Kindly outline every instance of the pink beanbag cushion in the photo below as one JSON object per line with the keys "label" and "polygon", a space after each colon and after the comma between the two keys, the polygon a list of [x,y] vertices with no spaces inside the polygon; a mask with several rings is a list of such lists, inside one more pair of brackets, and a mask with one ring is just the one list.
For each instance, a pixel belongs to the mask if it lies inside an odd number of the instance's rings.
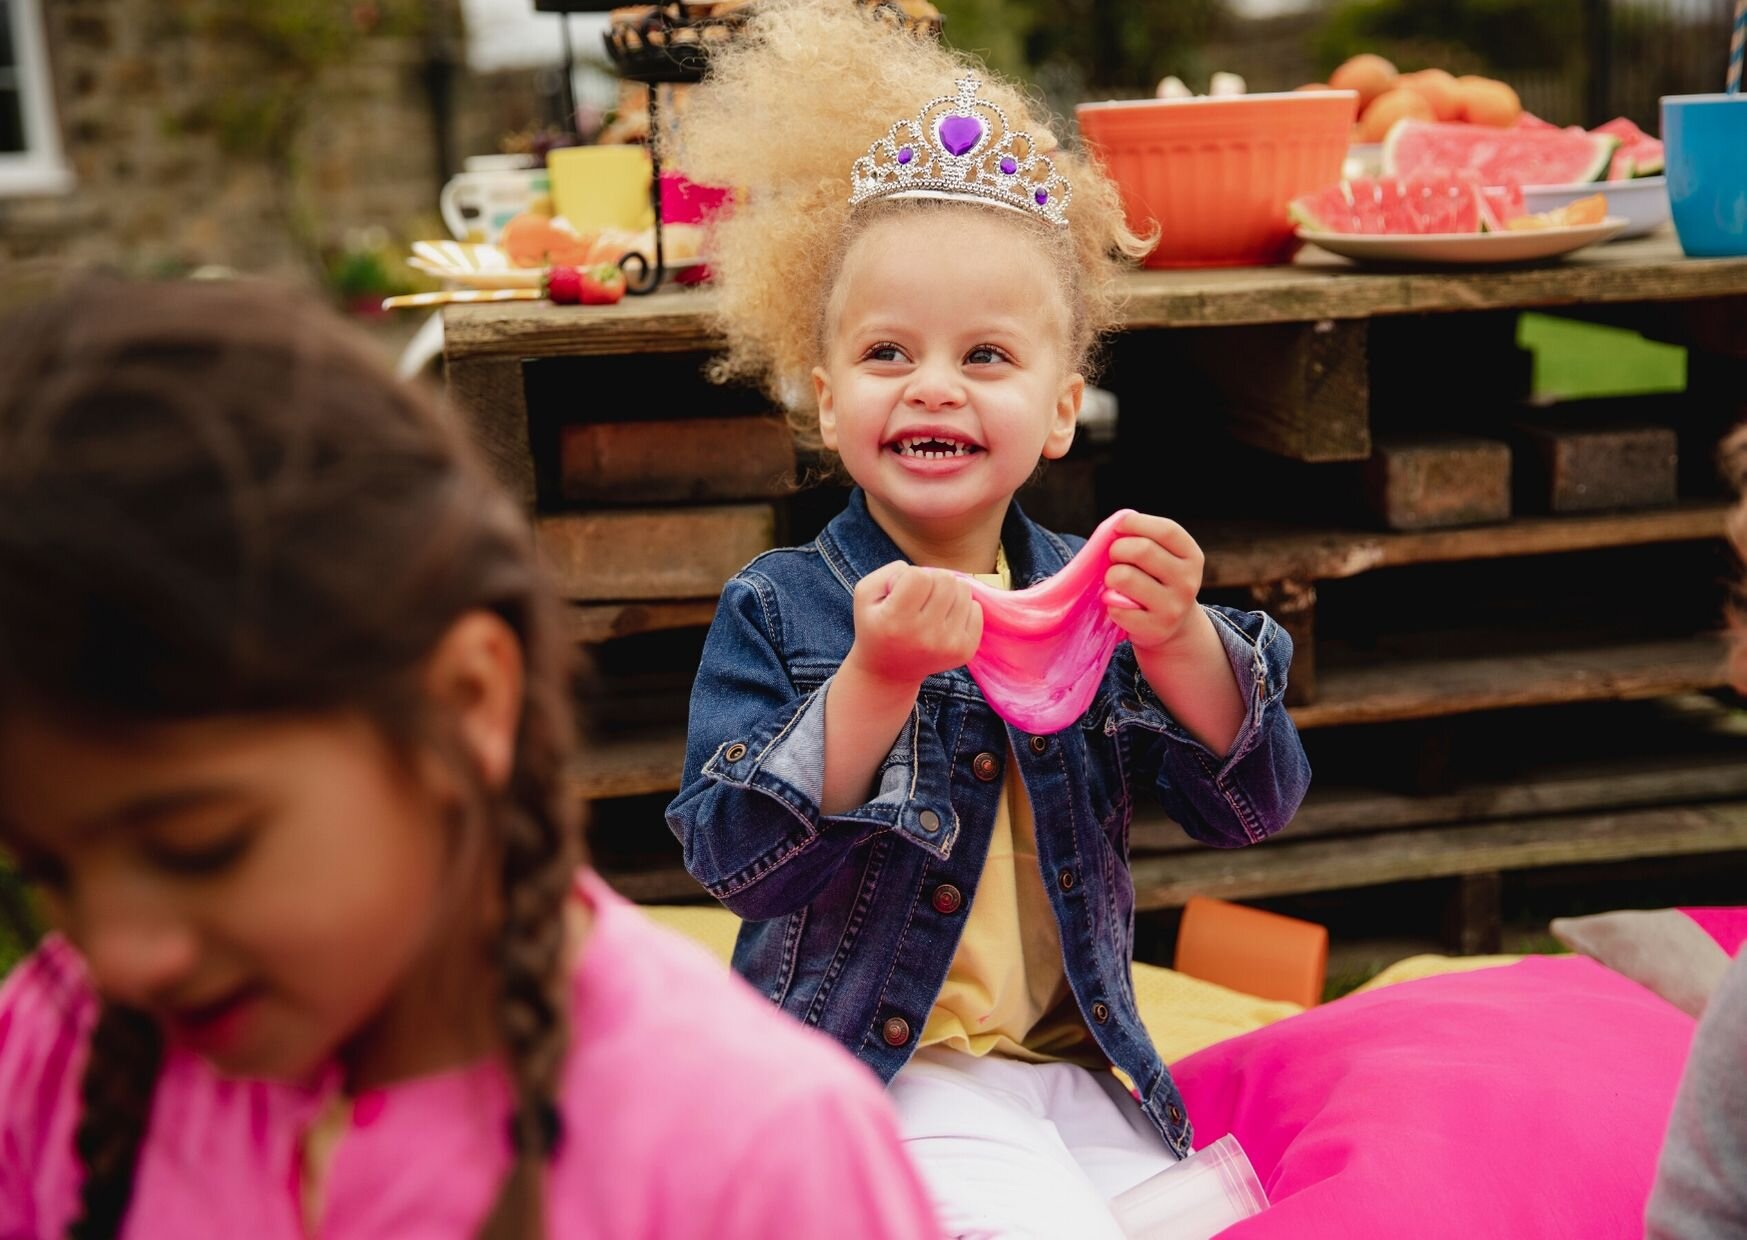
{"label": "pink beanbag cushion", "polygon": [[1644,1206],[1695,1022],[1650,992],[1585,957],[1533,958],[1511,966],[1435,977],[1354,995],[1196,1053],[1172,1069],[1195,1120],[1198,1147],[1235,1132],[1273,1202],[1269,1210],[1221,1233],[1222,1240],[1367,1240],[1371,1237],[1633,1238],[1643,1237]]}
{"label": "pink beanbag cushion", "polygon": [[1688,916],[1702,929],[1718,942],[1724,952],[1733,957],[1747,940],[1747,907],[1688,907],[1677,910]]}

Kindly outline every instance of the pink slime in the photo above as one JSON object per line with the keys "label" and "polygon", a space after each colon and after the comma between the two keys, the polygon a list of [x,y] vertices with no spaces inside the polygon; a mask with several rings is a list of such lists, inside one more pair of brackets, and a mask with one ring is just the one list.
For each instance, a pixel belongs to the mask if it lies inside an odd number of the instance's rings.
{"label": "pink slime", "polygon": [[966,666],[994,710],[1011,725],[1033,734],[1055,733],[1073,724],[1088,707],[1122,633],[1108,617],[1107,607],[1136,607],[1133,600],[1104,586],[1111,544],[1120,536],[1119,525],[1133,510],[1123,509],[1106,518],[1062,572],[1025,590],[1006,591],[971,580],[971,592],[983,609],[984,625],[979,648]]}

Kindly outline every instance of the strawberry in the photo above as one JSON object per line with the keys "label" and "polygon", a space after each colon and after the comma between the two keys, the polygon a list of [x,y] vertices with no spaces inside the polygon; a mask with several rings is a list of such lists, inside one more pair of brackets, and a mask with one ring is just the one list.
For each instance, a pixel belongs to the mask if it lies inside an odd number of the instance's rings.
{"label": "strawberry", "polygon": [[580,294],[579,299],[582,304],[613,304],[622,300],[626,290],[626,279],[623,269],[613,264],[602,264],[580,270],[579,275]]}
{"label": "strawberry", "polygon": [[577,304],[582,300],[581,291],[581,271],[574,266],[555,264],[549,268],[545,278],[545,295],[556,304]]}

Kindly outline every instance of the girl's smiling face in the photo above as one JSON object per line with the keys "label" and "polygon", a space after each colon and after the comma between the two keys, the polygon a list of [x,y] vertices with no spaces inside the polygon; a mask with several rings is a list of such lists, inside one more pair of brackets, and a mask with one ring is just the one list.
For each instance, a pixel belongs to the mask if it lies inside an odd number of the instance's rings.
{"label": "girl's smiling face", "polygon": [[874,222],[852,242],[828,307],[826,361],[814,371],[822,440],[866,493],[871,511],[895,536],[908,533],[929,541],[957,539],[976,529],[997,530],[1010,500],[1042,460],[1062,457],[1072,440],[1085,380],[1069,368],[1067,307],[1049,257],[1024,220],[1001,220],[996,209],[973,207],[905,212]]}
{"label": "girl's smiling face", "polygon": [[295,1079],[316,1067],[378,1014],[434,938],[450,843],[434,823],[431,801],[373,725],[358,716],[292,721],[236,719],[149,724],[119,732],[94,730],[43,715],[16,715],[0,731],[0,837],[44,894],[50,919],[79,949],[104,997],[155,1016],[168,1036],[231,1074]]}

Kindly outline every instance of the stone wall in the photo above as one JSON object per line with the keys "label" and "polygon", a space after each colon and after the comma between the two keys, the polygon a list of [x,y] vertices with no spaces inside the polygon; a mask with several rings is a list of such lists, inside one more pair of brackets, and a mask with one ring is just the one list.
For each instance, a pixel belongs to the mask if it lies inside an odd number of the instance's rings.
{"label": "stone wall", "polygon": [[59,126],[76,185],[70,194],[0,199],[0,261],[28,259],[35,270],[94,264],[145,274],[218,266],[308,280],[319,279],[323,259],[375,224],[396,241],[437,231],[436,196],[449,162],[538,115],[530,74],[479,82],[458,68],[449,71],[451,151],[440,151],[431,76],[432,55],[460,60],[453,3],[438,29],[423,36],[364,34],[296,96],[306,115],[288,149],[271,150],[238,141],[236,113],[260,61],[259,51],[209,38],[181,0],[47,0],[42,4]]}

